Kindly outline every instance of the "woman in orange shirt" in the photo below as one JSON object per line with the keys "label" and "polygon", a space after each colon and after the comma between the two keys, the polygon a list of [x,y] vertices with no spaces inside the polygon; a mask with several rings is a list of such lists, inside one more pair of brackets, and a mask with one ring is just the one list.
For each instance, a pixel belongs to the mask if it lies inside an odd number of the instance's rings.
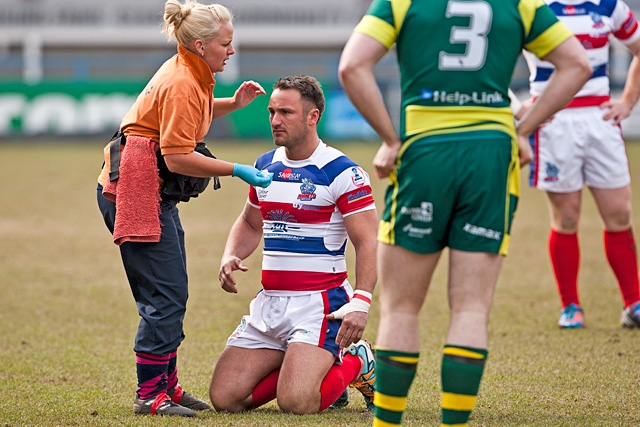
{"label": "woman in orange shirt", "polygon": [[188,294],[188,284],[183,231],[176,204],[188,200],[204,190],[212,177],[235,175],[254,186],[267,187],[273,177],[250,166],[215,159],[202,142],[208,132],[212,120],[246,106],[265,91],[257,82],[249,81],[243,82],[231,98],[214,99],[215,73],[223,71],[227,61],[234,53],[232,15],[228,9],[218,4],[205,5],[189,0],[183,5],[177,0],[167,0],[164,11],[164,33],[178,41],[178,52],[159,68],[123,119],[120,130],[122,134],[105,148],[105,165],[98,179],[98,204],[106,224],[119,247],[127,276],[141,318],[134,345],[138,382],[134,408],[134,414],[150,414],[194,416],[196,411],[211,408],[207,403],[185,392],[177,381],[177,350],[184,337],[183,322]]}

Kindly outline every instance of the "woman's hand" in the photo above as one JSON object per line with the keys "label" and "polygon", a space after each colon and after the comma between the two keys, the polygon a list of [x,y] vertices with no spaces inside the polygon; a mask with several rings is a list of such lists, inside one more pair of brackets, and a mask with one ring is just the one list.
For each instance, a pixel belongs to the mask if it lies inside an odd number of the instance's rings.
{"label": "woman's hand", "polygon": [[262,87],[260,84],[254,81],[250,80],[251,81],[245,81],[239,86],[234,95],[233,100],[234,103],[238,109],[243,108],[254,100],[257,96],[262,95],[266,95],[266,91]]}

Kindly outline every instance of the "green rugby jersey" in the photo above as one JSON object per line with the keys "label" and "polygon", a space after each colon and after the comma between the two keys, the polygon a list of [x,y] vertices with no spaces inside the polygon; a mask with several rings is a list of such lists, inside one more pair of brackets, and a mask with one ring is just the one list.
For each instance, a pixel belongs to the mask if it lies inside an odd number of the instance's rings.
{"label": "green rugby jersey", "polygon": [[402,104],[400,134],[403,141],[417,137],[446,133],[482,130],[498,130],[515,137],[515,125],[509,106],[508,89],[517,60],[523,48],[540,57],[544,56],[573,34],[559,21],[552,10],[541,0],[373,0],[371,6],[355,30],[372,37],[389,49],[396,44],[402,87]]}

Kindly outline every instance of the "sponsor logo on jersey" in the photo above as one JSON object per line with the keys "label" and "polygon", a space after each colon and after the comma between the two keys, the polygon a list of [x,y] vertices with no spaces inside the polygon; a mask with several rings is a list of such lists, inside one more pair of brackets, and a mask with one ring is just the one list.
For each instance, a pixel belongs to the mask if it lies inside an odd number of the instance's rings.
{"label": "sponsor logo on jersey", "polygon": [[498,231],[489,229],[467,223],[466,223],[462,230],[470,234],[483,237],[494,240],[500,240],[502,233]]}
{"label": "sponsor logo on jersey", "polygon": [[545,170],[546,176],[544,179],[545,182],[554,182],[558,181],[559,169],[557,166],[549,162],[546,162],[545,166]]}
{"label": "sponsor logo on jersey", "polygon": [[311,205],[300,202],[296,202],[292,203],[292,205],[293,210],[294,209],[310,211],[317,211],[322,209],[322,207],[320,206],[315,205]]}
{"label": "sponsor logo on jersey", "polygon": [[569,16],[578,15],[582,15],[586,14],[586,9],[581,7],[580,8],[576,8],[576,7],[572,5],[568,5],[562,10],[562,14],[565,15]]}
{"label": "sponsor logo on jersey", "polygon": [[432,233],[432,229],[431,227],[427,228],[420,228],[416,227],[411,223],[409,223],[402,228],[403,232],[407,233],[410,237],[422,238],[426,235],[428,235]]}
{"label": "sponsor logo on jersey", "polygon": [[460,106],[472,103],[474,104],[489,105],[497,104],[500,106],[506,105],[504,99],[501,93],[497,92],[490,93],[484,92],[477,92],[475,91],[469,94],[456,91],[452,93],[437,90],[433,91],[429,89],[422,89],[420,97],[421,99],[430,100],[436,103],[458,104]]}
{"label": "sponsor logo on jersey", "polygon": [[351,169],[352,175],[351,179],[354,185],[358,187],[362,187],[365,183],[364,174],[362,170],[358,167],[352,167]]}
{"label": "sponsor logo on jersey", "polygon": [[293,223],[297,222],[292,214],[288,212],[285,212],[281,209],[277,210],[272,210],[268,212],[265,216],[265,218],[273,222],[270,227],[272,233],[287,233],[291,229],[299,229],[299,227],[291,227],[289,223]]}
{"label": "sponsor logo on jersey", "polygon": [[257,196],[259,201],[261,201],[265,200],[268,194],[268,189],[259,187],[256,189]]}
{"label": "sponsor logo on jersey", "polygon": [[421,202],[420,207],[409,207],[403,206],[399,212],[403,215],[410,215],[412,220],[412,221],[421,222],[427,223],[433,221],[433,206],[431,202]]}
{"label": "sponsor logo on jersey", "polygon": [[284,179],[284,180],[299,181],[301,176],[300,173],[295,173],[289,168],[286,169],[278,173],[278,177]]}
{"label": "sponsor logo on jersey", "polygon": [[626,34],[631,35],[635,30],[637,26],[637,22],[634,16],[631,16],[625,23],[622,28]]}
{"label": "sponsor logo on jersey", "polygon": [[347,199],[349,203],[350,203],[371,195],[371,190],[367,189],[364,189],[357,191],[354,193],[348,194]]}
{"label": "sponsor logo on jersey", "polygon": [[302,178],[302,184],[300,187],[301,193],[297,197],[298,200],[305,201],[313,201],[316,197],[315,191],[316,187],[311,180],[307,178]]}
{"label": "sponsor logo on jersey", "polygon": [[591,11],[589,14],[591,18],[594,23],[592,28],[601,28],[605,25],[603,21],[601,16],[596,12]]}

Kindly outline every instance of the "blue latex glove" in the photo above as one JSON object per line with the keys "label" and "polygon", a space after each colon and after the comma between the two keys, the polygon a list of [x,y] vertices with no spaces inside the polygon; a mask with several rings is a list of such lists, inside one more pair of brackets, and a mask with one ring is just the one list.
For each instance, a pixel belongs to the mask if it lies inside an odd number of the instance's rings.
{"label": "blue latex glove", "polygon": [[253,186],[265,187],[269,186],[272,181],[273,177],[273,173],[263,172],[259,170],[252,166],[235,163],[233,171],[231,176],[238,177]]}

